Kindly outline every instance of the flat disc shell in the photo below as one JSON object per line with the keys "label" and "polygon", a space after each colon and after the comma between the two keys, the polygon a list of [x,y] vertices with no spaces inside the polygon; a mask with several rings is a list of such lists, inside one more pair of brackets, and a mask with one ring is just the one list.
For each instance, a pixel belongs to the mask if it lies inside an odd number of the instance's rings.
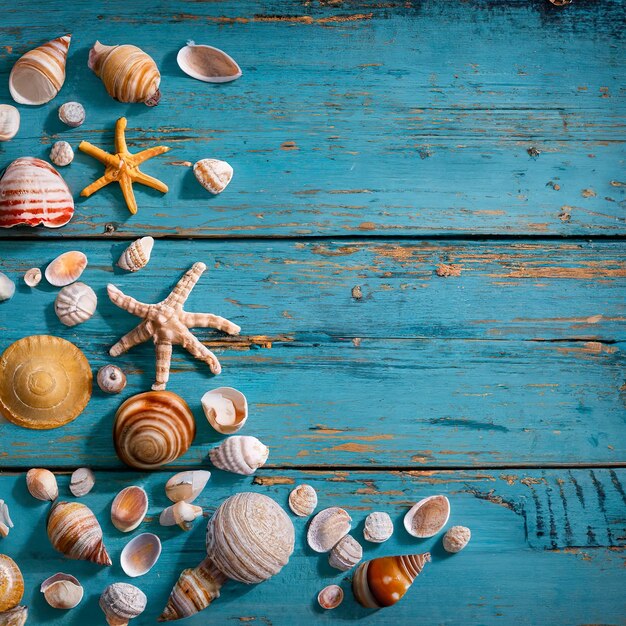
{"label": "flat disc shell", "polygon": [[0,412],[10,421],[17,425],[32,429],[53,429],[71,422],[82,412],[91,397],[92,385],[92,374],[90,366],[83,352],[70,342],[61,338],[47,335],[35,335],[18,340],[7,348],[0,358]]}

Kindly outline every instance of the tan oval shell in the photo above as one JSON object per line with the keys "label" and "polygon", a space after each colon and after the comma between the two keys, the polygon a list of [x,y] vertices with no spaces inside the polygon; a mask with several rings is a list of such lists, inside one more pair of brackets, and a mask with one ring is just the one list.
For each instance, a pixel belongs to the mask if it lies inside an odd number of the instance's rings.
{"label": "tan oval shell", "polygon": [[53,144],[50,153],[50,159],[56,166],[63,167],[70,165],[74,158],[74,152],[70,144],[65,141],[58,141]]}
{"label": "tan oval shell", "polygon": [[258,468],[263,466],[267,460],[269,453],[269,449],[259,440],[255,437],[249,436],[240,436],[236,435],[228,438],[217,447],[211,450],[209,454],[211,463],[220,469],[242,475],[249,475],[254,473]]}
{"label": "tan oval shell", "polygon": [[218,432],[222,434],[231,434],[236,432],[241,429],[247,420],[248,414],[248,406],[246,396],[236,389],[229,387],[222,387],[209,391],[202,396],[201,401],[202,406],[207,419],[213,428]]}
{"label": "tan oval shell", "polygon": [[63,573],[58,573],[44,580],[40,587],[40,592],[42,592],[48,604],[53,608],[66,610],[74,608],[81,602],[84,592],[80,582],[73,576]]}
{"label": "tan oval shell", "polygon": [[24,594],[24,580],[21,572],[16,562],[10,557],[0,553],[0,612],[7,611],[17,606],[21,600]]}
{"label": "tan oval shell", "polygon": [[373,512],[366,517],[364,528],[364,537],[367,541],[375,543],[382,543],[389,539],[392,535],[394,531],[393,523],[389,515],[385,512]]}
{"label": "tan oval shell", "polygon": [[194,174],[199,183],[212,194],[216,195],[222,192],[228,185],[232,179],[233,173],[233,169],[227,162],[215,159],[208,158],[196,162],[193,168]]}
{"label": "tan oval shell", "polygon": [[84,123],[86,115],[83,105],[78,102],[70,101],[65,103],[59,108],[58,115],[61,122],[71,127],[79,127]]}
{"label": "tan oval shell", "polygon": [[86,255],[79,251],[69,251],[58,256],[48,265],[45,271],[45,277],[52,286],[63,287],[77,280],[82,274],[88,263]]}
{"label": "tan oval shell", "polygon": [[177,55],[177,62],[182,71],[194,78],[203,82],[220,83],[229,82],[239,78],[242,74],[240,67],[228,54],[217,48],[208,45],[196,44],[192,41],[188,41],[186,46],[180,49]]}
{"label": "tan oval shell", "polygon": [[16,287],[15,283],[4,273],[0,272],[0,302],[11,299],[15,293]]}
{"label": "tan oval shell", "polygon": [[0,499],[0,537],[5,537],[9,535],[10,529],[14,527],[14,525],[11,519],[8,507],[4,500]]}
{"label": "tan oval shell", "polygon": [[27,471],[26,478],[27,487],[31,495],[37,499],[44,501],[54,501],[58,496],[58,487],[55,475],[47,469],[34,468]]}
{"label": "tan oval shell", "polygon": [[42,277],[42,271],[38,268],[30,268],[24,275],[24,283],[30,287],[34,287],[38,285],[41,281]]}
{"label": "tan oval shell", "polygon": [[170,526],[177,525],[182,529],[186,531],[190,530],[196,518],[202,515],[203,511],[201,507],[193,505],[181,500],[163,510],[159,518],[159,523],[163,526]]}
{"label": "tan oval shell", "polygon": [[120,368],[114,365],[110,364],[99,369],[97,376],[97,382],[101,390],[105,392],[105,393],[114,394],[120,393],[126,386],[127,382],[126,376]]}
{"label": "tan oval shell", "polygon": [[290,492],[288,501],[290,508],[296,516],[305,517],[311,515],[317,506],[318,501],[317,492],[311,485],[305,484],[299,485]]}
{"label": "tan oval shell", "polygon": [[65,326],[71,327],[85,322],[91,318],[94,314],[97,306],[97,297],[93,289],[84,283],[80,282],[76,282],[62,288],[57,295],[55,302],[55,312],[58,318]]}
{"label": "tan oval shell", "polygon": [[138,486],[129,486],[120,491],[112,502],[111,509],[111,520],[114,526],[119,530],[123,532],[130,532],[139,526],[145,517],[148,509],[148,496],[144,489]]}
{"label": "tan oval shell", "polygon": [[142,533],[129,541],[123,549],[120,558],[120,563],[123,570],[129,577],[136,577],[144,575],[155,565],[159,558],[161,553],[161,541],[157,535],[150,533]]}
{"label": "tan oval shell", "polygon": [[347,571],[361,561],[363,554],[362,546],[350,535],[345,535],[332,549],[329,554],[329,565],[332,567],[341,571]]}
{"label": "tan oval shell", "polygon": [[118,260],[117,265],[121,268],[130,272],[134,272],[140,270],[148,264],[154,244],[154,238],[147,236],[136,240],[129,245],[124,251]]}
{"label": "tan oval shell", "polygon": [[470,540],[471,536],[471,532],[469,528],[462,526],[453,526],[444,534],[443,541],[443,546],[446,551],[450,553],[457,553],[466,547]]}
{"label": "tan oval shell", "polygon": [[91,469],[84,467],[76,470],[72,473],[69,488],[71,493],[76,497],[81,497],[89,493],[92,489],[95,483],[95,475]]}
{"label": "tan oval shell", "polygon": [[344,509],[337,507],[331,507],[321,511],[312,518],[307,533],[307,540],[308,544],[314,551],[322,553],[330,551],[344,536],[348,534],[351,528],[351,518],[348,513]]}
{"label": "tan oval shell", "polygon": [[147,598],[143,592],[133,585],[126,583],[114,583],[105,588],[100,597],[99,604],[105,615],[107,622],[110,626],[125,626],[132,619],[138,616],[145,610],[147,602]]}
{"label": "tan oval shell", "polygon": [[407,532],[413,536],[419,538],[426,538],[431,537],[438,533],[446,524],[449,518],[450,512],[450,505],[448,499],[442,495],[435,495],[423,499],[416,503],[407,513],[404,518],[404,525]]}
{"label": "tan oval shell", "polygon": [[28,618],[28,608],[24,606],[17,606],[0,614],[0,626],[24,626]]}
{"label": "tan oval shell", "polygon": [[193,470],[179,473],[171,477],[167,482],[165,486],[165,491],[168,498],[173,502],[185,501],[189,503],[193,502],[205,487],[211,475],[210,471],[200,470]]}
{"label": "tan oval shell", "polygon": [[0,104],[0,142],[9,141],[17,134],[20,126],[20,115],[18,109],[11,105],[5,104]]}
{"label": "tan oval shell", "polygon": [[317,596],[318,604],[323,608],[329,610],[337,608],[342,602],[344,598],[344,593],[341,587],[337,585],[329,585],[321,590]]}
{"label": "tan oval shell", "polygon": [[47,335],[36,335],[21,339],[10,345],[0,357],[0,412],[10,421],[20,426],[33,429],[46,429],[57,428],[74,420],[82,411],[91,397],[92,383],[92,372],[85,356],[75,345],[61,338]]}

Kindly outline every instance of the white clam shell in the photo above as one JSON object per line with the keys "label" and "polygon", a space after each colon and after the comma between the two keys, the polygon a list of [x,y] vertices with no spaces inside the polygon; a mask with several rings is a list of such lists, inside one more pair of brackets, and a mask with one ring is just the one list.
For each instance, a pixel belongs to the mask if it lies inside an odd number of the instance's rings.
{"label": "white clam shell", "polygon": [[18,132],[20,125],[20,115],[18,109],[11,105],[4,104],[0,104],[0,142],[11,140]]}
{"label": "white clam shell", "polygon": [[443,541],[443,546],[446,551],[450,553],[457,553],[466,547],[471,538],[471,532],[469,528],[462,526],[453,526],[444,534]]}
{"label": "white clam shell", "polygon": [[33,468],[28,471],[26,475],[26,481],[28,490],[31,495],[37,499],[44,501],[54,501],[58,496],[58,487],[55,475],[49,470],[41,468]]}
{"label": "white clam shell", "polygon": [[334,568],[343,571],[349,570],[361,561],[363,554],[362,546],[350,535],[345,535],[331,550],[329,556],[329,565]]}
{"label": "white clam shell", "polygon": [[13,296],[15,292],[16,287],[14,282],[7,276],[4,273],[0,272],[0,302],[3,301],[10,300]]}
{"label": "white clam shell", "polygon": [[435,495],[423,499],[416,503],[407,513],[404,518],[404,525],[407,532],[413,536],[419,538],[426,538],[431,537],[438,533],[446,524],[449,518],[450,512],[450,505],[448,499],[442,495]]}
{"label": "white clam shell", "polygon": [[203,409],[208,421],[215,430],[222,434],[231,434],[241,429],[247,420],[248,414],[248,406],[246,396],[236,389],[229,387],[222,387],[209,391],[202,396],[201,402]]}
{"label": "white clam shell", "polygon": [[146,492],[140,486],[132,485],[121,490],[116,496],[111,505],[111,520],[114,526],[119,530],[123,532],[130,532],[139,526],[145,517],[148,509],[148,497]]}
{"label": "white clam shell", "polygon": [[314,551],[322,553],[330,551],[343,537],[347,535],[351,528],[351,518],[348,513],[344,509],[337,507],[331,507],[320,511],[311,521],[307,533],[307,540],[308,544]]}
{"label": "white clam shell", "polygon": [[10,529],[14,527],[13,523],[10,516],[8,506],[4,500],[0,499],[0,537],[6,537],[9,533]]}
{"label": "white clam shell", "polygon": [[209,454],[211,463],[220,469],[243,475],[249,475],[254,473],[257,469],[265,464],[269,455],[269,448],[265,446],[262,442],[255,437],[234,435],[228,438],[217,447],[211,450]]}
{"label": "white clam shell", "polygon": [[306,484],[299,485],[290,492],[288,502],[289,502],[289,506],[293,513],[301,517],[309,516],[315,509],[317,507],[318,499],[316,490],[310,485]]}
{"label": "white clam shell", "polygon": [[234,59],[220,49],[208,45],[196,44],[192,41],[188,41],[186,46],[180,49],[177,55],[177,62],[182,71],[194,78],[203,82],[220,83],[233,81],[242,75],[241,69]]}
{"label": "white clam shell", "polygon": [[83,467],[76,470],[72,473],[69,488],[71,493],[76,497],[81,497],[89,493],[95,484],[95,475],[91,469]]}
{"label": "white clam shell", "polygon": [[60,321],[67,326],[74,326],[82,323],[90,319],[95,312],[97,305],[97,297],[92,288],[81,282],[77,282],[66,286],[59,291],[55,300],[55,312]]}
{"label": "white clam shell", "polygon": [[62,167],[69,165],[74,160],[74,152],[70,144],[65,141],[58,141],[53,144],[50,153],[50,160],[56,165]]}
{"label": "white clam shell", "polygon": [[373,512],[366,517],[363,533],[366,540],[375,543],[381,543],[387,540],[392,536],[394,529],[393,523],[389,515],[385,512]]}
{"label": "white clam shell", "polygon": [[59,109],[58,115],[61,122],[71,127],[78,127],[84,123],[86,115],[83,105],[78,102],[72,101],[64,103]]}
{"label": "white clam shell", "polygon": [[107,621],[110,626],[126,626],[130,620],[138,616],[145,610],[147,602],[147,598],[143,592],[135,586],[127,583],[114,583],[106,588],[101,595],[99,601],[99,605],[105,614]]}
{"label": "white clam shell", "polygon": [[167,482],[165,486],[165,491],[168,499],[174,502],[184,501],[188,503],[193,502],[205,487],[211,475],[210,471],[200,470],[192,470],[179,473],[171,477]]}
{"label": "white clam shell", "polygon": [[143,533],[130,540],[121,552],[120,559],[120,563],[123,570],[129,577],[137,577],[146,574],[155,565],[159,558],[161,553],[161,541],[157,535],[150,533]]}
{"label": "white clam shell", "polygon": [[329,610],[337,608],[342,602],[344,598],[344,593],[341,587],[337,585],[329,585],[320,591],[317,598],[320,606],[325,609]]}
{"label": "white clam shell", "polygon": [[30,287],[34,287],[38,285],[41,281],[42,277],[42,271],[38,268],[31,268],[25,273],[23,278],[26,285]]}
{"label": "white clam shell", "polygon": [[63,573],[58,573],[46,579],[41,585],[40,589],[49,605],[54,608],[67,610],[76,607],[82,600],[84,593],[83,588],[78,580],[73,576]]}
{"label": "white clam shell", "polygon": [[181,500],[163,510],[159,518],[159,523],[163,526],[170,526],[177,525],[182,529],[186,531],[190,530],[196,518],[200,517],[203,512],[202,507],[191,504]]}
{"label": "white clam shell", "polygon": [[216,159],[208,158],[196,162],[193,168],[194,174],[199,183],[212,194],[216,195],[220,193],[227,187],[231,180],[234,172],[232,167],[227,162]]}
{"label": "white clam shell", "polygon": [[146,266],[149,261],[154,244],[154,239],[149,236],[138,239],[133,242],[124,250],[117,263],[119,267],[130,272],[134,272],[139,270]]}
{"label": "white clam shell", "polygon": [[77,251],[69,251],[58,256],[48,265],[45,271],[45,277],[50,284],[59,287],[65,286],[77,280],[82,274],[88,263],[87,257],[84,253]]}

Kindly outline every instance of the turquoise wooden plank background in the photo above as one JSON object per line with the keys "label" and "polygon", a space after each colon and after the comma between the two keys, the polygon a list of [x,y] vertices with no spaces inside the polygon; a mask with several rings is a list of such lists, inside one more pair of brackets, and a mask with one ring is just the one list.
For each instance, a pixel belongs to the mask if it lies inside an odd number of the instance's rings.
{"label": "turquoise wooden plank background", "polygon": [[[204,521],[188,533],[158,526],[165,480],[178,468],[208,467],[207,452],[220,441],[204,419],[199,400],[204,391],[223,384],[241,388],[250,399],[251,417],[243,432],[257,436],[271,448],[269,463],[255,478],[215,472],[199,501],[208,515],[230,493],[250,489],[269,494],[283,506],[293,485],[308,481],[319,490],[320,506],[345,506],[353,517],[353,535],[361,540],[364,517],[372,510],[387,510],[397,526],[393,539],[380,546],[364,543],[366,557],[432,549],[433,561],[400,604],[380,612],[361,610],[349,593],[350,573],[338,574],[304,544],[306,520],[296,519],[296,552],[280,576],[255,587],[229,584],[211,608],[185,623],[328,623],[409,624],[623,624],[625,514],[624,367],[626,269],[624,195],[623,0],[578,1],[560,10],[545,0],[414,1],[332,0],[97,2],[19,2],[4,8],[0,31],[0,103],[11,103],[6,82],[12,65],[25,50],[66,32],[73,32],[66,83],[58,99],[40,107],[20,107],[23,128],[13,141],[0,144],[0,170],[19,155],[46,157],[54,140],[87,141],[110,150],[116,117],[127,115],[130,150],[161,143],[173,148],[143,168],[171,185],[168,195],[137,187],[139,214],[130,216],[113,186],[86,200],[77,195],[102,169],[82,153],[62,172],[76,196],[76,216],[63,230],[17,229],[0,233],[0,268],[19,284],[15,298],[0,305],[0,349],[28,334],[52,333],[81,346],[94,370],[112,360],[129,374],[129,385],[120,397],[106,397],[96,388],[88,408],[76,421],[57,431],[33,432],[0,422],[0,496],[9,504],[16,526],[0,547],[18,561],[26,577],[29,624],[105,623],[96,600],[106,584],[127,579],[118,564],[126,540],[109,522],[110,502],[127,484],[143,484],[150,496],[149,517],[132,535],[149,530],[162,536],[164,552],[153,572],[133,581],[149,595],[148,610],[133,624],[153,624],[180,570],[203,559]],[[189,452],[163,471],[142,475],[122,466],[110,445],[113,416],[121,399],[149,388],[154,372],[153,347],[144,344],[114,361],[107,348],[136,321],[107,302],[106,283],[112,282],[139,299],[155,303],[197,259],[210,266],[189,300],[188,309],[223,314],[242,326],[242,337],[196,333],[220,358],[225,369],[218,379],[176,348],[169,387],[189,400],[199,431]],[[66,560],[52,549],[45,535],[46,504],[33,501],[25,489],[24,471],[41,464],[58,472],[62,498],[68,499],[68,472],[84,464],[96,469],[97,487],[83,500],[99,516],[114,563],[111,569]],[[163,99],[156,109],[113,102],[85,63],[93,41],[141,45],[161,68]],[[73,248],[85,251],[90,263],[82,279],[95,289],[100,302],[94,319],[73,329],[63,328],[52,311],[56,290],[44,284],[32,290],[19,283],[24,271]],[[407,536],[400,521],[410,503],[435,492],[449,495],[453,522],[471,527],[473,539],[463,554],[446,556],[438,538],[419,542]],[[245,74],[239,81],[221,86],[196,83],[179,72],[174,55],[188,38],[223,48],[239,61]],[[41,581],[58,570],[76,574],[87,591],[81,606],[65,614],[48,608],[38,590]],[[188,165],[203,157],[226,158],[235,168],[235,177],[224,194],[211,198],[197,184]],[[132,237],[149,234],[158,238],[150,265],[134,276],[113,267]],[[323,613],[314,602],[317,592],[330,581],[342,584],[348,595],[338,611]],[[69,130],[56,120],[58,105],[73,98],[86,104],[87,123]],[[459,276],[438,277],[440,264],[458,266]]]}

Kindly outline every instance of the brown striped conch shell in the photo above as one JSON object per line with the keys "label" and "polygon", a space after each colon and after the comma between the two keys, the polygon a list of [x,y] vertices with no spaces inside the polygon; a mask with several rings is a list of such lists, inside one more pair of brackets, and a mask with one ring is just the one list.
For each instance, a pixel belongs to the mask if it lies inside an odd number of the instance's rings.
{"label": "brown striped conch shell", "polygon": [[351,528],[351,518],[347,512],[343,509],[338,507],[331,507],[321,511],[315,515],[311,521],[307,533],[307,540],[308,544],[314,551],[322,553],[330,551],[342,538],[348,534]]}
{"label": "brown striped conch shell", "polygon": [[33,497],[39,500],[46,501],[54,501],[58,496],[58,487],[55,475],[49,470],[41,468],[33,468],[28,471],[26,475],[26,482],[28,490]]}
{"label": "brown striped conch shell", "polygon": [[18,109],[11,105],[4,104],[0,104],[0,142],[9,141],[17,134],[20,126],[20,115]]}
{"label": "brown striped conch shell", "polygon": [[150,470],[156,469],[177,459],[187,451],[194,438],[196,429],[193,415],[185,401],[175,393],[166,391],[150,391],[133,396],[125,401],[119,408],[116,414],[113,436],[118,457],[126,464],[137,469]]}
{"label": "brown striped conch shell", "polygon": [[92,381],[91,369],[83,353],[71,343],[61,338],[47,335],[36,335],[21,339],[10,345],[0,357],[0,412],[10,421],[20,426],[33,429],[46,429],[57,428],[74,420],[82,411],[91,397]]}
{"label": "brown striped conch shell", "polygon": [[210,471],[200,470],[192,470],[179,473],[171,477],[167,482],[165,486],[165,491],[168,498],[173,502],[184,501],[188,503],[193,502],[205,487],[211,475]]}
{"label": "brown striped conch shell", "polygon": [[8,507],[4,500],[0,499],[0,537],[4,538],[9,535],[10,529],[14,527],[14,525],[11,519]]}
{"label": "brown striped conch shell", "polygon": [[159,89],[161,77],[158,69],[153,59],[141,49],[133,45],[122,45],[108,46],[96,41],[89,54],[88,66],[102,80],[109,95],[120,102],[131,103],[143,102],[149,106],[155,106],[159,101],[161,96]]}
{"label": "brown striped conch shell", "polygon": [[97,297],[93,289],[84,283],[80,282],[76,282],[62,288],[57,295],[54,306],[56,315],[63,325],[70,327],[75,326],[89,320],[95,312],[97,305]]}
{"label": "brown striped conch shell", "polygon": [[161,542],[159,537],[151,533],[142,533],[132,539],[123,549],[120,558],[120,563],[123,570],[128,576],[133,577],[141,576],[148,572],[157,562],[161,553]]}
{"label": "brown striped conch shell", "polygon": [[298,516],[303,517],[310,516],[317,506],[318,499],[316,490],[311,486],[307,484],[300,484],[290,492],[288,501],[290,509]]}
{"label": "brown striped conch shell", "polygon": [[60,255],[50,262],[45,271],[46,280],[53,286],[62,287],[71,284],[79,278],[87,266],[88,262],[86,255],[79,251],[69,251]]}
{"label": "brown striped conch shell", "polygon": [[15,606],[13,609],[0,613],[0,626],[24,626],[28,618],[28,608],[24,606]]}
{"label": "brown striped conch shell", "polygon": [[112,562],[102,541],[102,530],[93,512],[86,505],[76,502],[57,502],[51,508],[47,523],[48,536],[53,547],[71,559],[91,561],[99,565],[110,566]]}
{"label": "brown striped conch shell", "polygon": [[78,102],[71,101],[63,104],[59,109],[58,114],[60,121],[70,127],[76,127],[80,126],[84,123],[86,115],[83,105]]}
{"label": "brown striped conch shell", "polygon": [[121,392],[125,387],[127,383],[127,378],[123,371],[117,366],[109,364],[99,369],[97,376],[97,383],[101,390],[109,394],[116,394]]}
{"label": "brown striped conch shell", "polygon": [[24,580],[21,572],[15,561],[10,557],[0,553],[0,612],[7,611],[17,606],[21,600],[24,594]]}
{"label": "brown striped conch shell", "polygon": [[217,447],[211,450],[209,454],[211,463],[220,469],[242,475],[249,475],[254,473],[257,469],[265,464],[269,455],[269,449],[255,437],[249,436],[239,436],[235,435],[230,437],[224,441]]}
{"label": "brown striped conch shell", "polygon": [[65,69],[68,50],[70,45],[71,35],[65,35],[42,45],[26,53],[15,62],[9,77],[9,88],[12,98],[20,104],[33,105],[40,105],[50,101],[58,94],[65,80]]}
{"label": "brown striped conch shell", "polygon": [[471,536],[471,532],[469,528],[462,526],[452,526],[445,534],[443,538],[443,546],[446,551],[450,553],[457,553],[466,547],[470,540]]}
{"label": "brown striped conch shell", "polygon": [[13,296],[15,292],[16,287],[14,282],[4,273],[0,272],[0,302],[10,300]]}
{"label": "brown striped conch shell", "polygon": [[42,271],[38,268],[31,268],[25,273],[23,279],[26,285],[30,287],[34,287],[38,285],[41,281],[42,277]]}
{"label": "brown striped conch shell", "polygon": [[159,518],[159,523],[163,526],[169,526],[178,525],[183,531],[189,531],[191,528],[195,519],[201,516],[203,512],[202,507],[193,505],[184,501],[180,501],[163,510]]}
{"label": "brown striped conch shell", "polygon": [[184,570],[174,588],[159,621],[171,621],[192,615],[205,608],[215,599],[219,597],[220,588],[228,578],[248,584],[259,583],[278,573],[287,563],[293,551],[295,534],[292,522],[280,506],[272,499],[259,493],[243,492],[230,497],[220,505],[207,526],[207,558],[195,568]]}
{"label": "brown striped conch shell", "polygon": [[199,183],[212,194],[216,195],[220,193],[227,187],[231,180],[233,175],[233,169],[227,162],[214,159],[203,159],[195,163],[193,168],[194,174]]}
{"label": "brown striped conch shell", "polygon": [[381,543],[386,541],[392,536],[394,529],[393,523],[389,515],[385,512],[373,512],[366,517],[363,533],[366,540],[375,543]]}
{"label": "brown striped conch shell", "polygon": [[147,236],[136,240],[127,247],[118,260],[117,265],[121,268],[130,272],[135,272],[143,268],[148,264],[154,244],[154,238]]}
{"label": "brown striped conch shell", "polygon": [[345,535],[332,549],[329,554],[329,565],[334,568],[343,571],[349,570],[361,561],[363,554],[362,546],[350,535]]}
{"label": "brown striped conch shell", "polygon": [[400,600],[405,594],[415,579],[421,572],[425,564],[431,560],[429,552],[415,555],[385,557],[377,558],[359,565],[355,572],[352,583],[353,592],[356,600],[363,606],[367,608],[381,608],[391,606]]}
{"label": "brown striped conch shell", "polygon": [[111,520],[114,526],[119,530],[123,532],[129,532],[137,528],[144,519],[148,509],[148,496],[144,489],[138,486],[129,486],[120,491],[112,502],[111,509]]}
{"label": "brown striped conch shell", "polygon": [[69,222],[74,213],[74,203],[72,195],[65,181],[54,167],[45,161],[32,157],[21,157],[12,162],[7,168],[0,179],[0,228],[8,228],[19,225],[25,225],[33,227],[40,225],[51,228],[58,228]]}
{"label": "brown striped conch shell", "polygon": [[78,580],[73,576],[63,573],[58,573],[48,578],[41,584],[40,589],[49,605],[54,608],[68,610],[74,608],[81,602],[84,593],[83,588]]}
{"label": "brown striped conch shell", "polygon": [[91,469],[84,467],[74,471],[71,476],[69,488],[71,493],[76,497],[82,497],[88,494],[92,489],[95,484],[95,475]]}
{"label": "brown striped conch shell", "polygon": [[450,512],[450,505],[448,499],[442,495],[437,495],[425,498],[416,503],[407,513],[404,518],[404,525],[407,532],[413,536],[419,538],[428,538],[433,536],[439,532],[446,524],[449,518]]}
{"label": "brown striped conch shell", "polygon": [[232,57],[217,48],[207,45],[197,44],[190,40],[185,47],[181,48],[177,55],[177,62],[182,71],[194,78],[203,82],[222,83],[233,81],[242,76],[242,71]]}
{"label": "brown striped conch shell", "polygon": [[99,604],[104,613],[109,626],[127,626],[130,620],[141,614],[146,609],[147,599],[144,593],[138,588],[133,585],[126,583],[115,583],[106,587],[100,597]]}
{"label": "brown striped conch shell", "polygon": [[207,419],[213,428],[218,432],[222,434],[232,434],[241,429],[247,420],[248,414],[248,406],[246,396],[236,389],[229,387],[221,387],[216,389],[209,391],[202,396],[201,401],[202,406]]}
{"label": "brown striped conch shell", "polygon": [[320,591],[317,597],[318,603],[323,609],[331,610],[337,608],[342,603],[344,596],[343,590],[337,585],[329,585]]}

